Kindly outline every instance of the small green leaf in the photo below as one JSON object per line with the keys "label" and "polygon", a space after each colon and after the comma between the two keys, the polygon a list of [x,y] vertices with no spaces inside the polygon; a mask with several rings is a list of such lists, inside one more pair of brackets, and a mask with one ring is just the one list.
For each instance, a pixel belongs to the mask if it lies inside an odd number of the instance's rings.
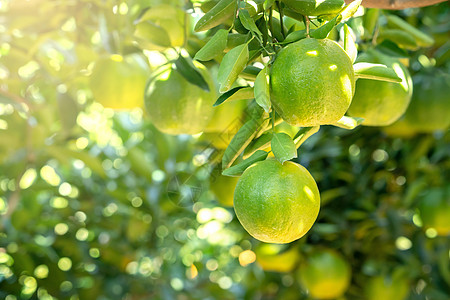
{"label": "small green leaf", "polygon": [[385,40],[389,40],[393,42],[403,49],[416,50],[418,49],[418,45],[417,45],[416,41],[412,35],[402,30],[398,29],[383,29],[383,30],[379,32],[377,39],[377,43],[380,43]]}
{"label": "small green leaf", "polygon": [[245,67],[243,71],[241,72],[240,76],[245,79],[252,81],[256,80],[256,77],[262,69],[255,66],[250,65],[246,67]]}
{"label": "small green leaf", "polygon": [[222,159],[222,168],[225,169],[229,168],[243,150],[247,147],[258,132],[264,121],[263,117],[264,111],[258,106],[251,112],[252,118],[243,125],[232,139],[230,143],[224,153]]}
{"label": "small green leaf", "polygon": [[249,87],[241,86],[240,87],[236,87],[226,92],[219,96],[219,97],[213,105],[214,107],[219,105],[221,104],[237,93],[240,90]]}
{"label": "small green leaf", "polygon": [[245,87],[245,88],[238,90],[236,93],[229,97],[227,101],[243,100],[247,100],[255,98],[254,97],[254,89],[251,87]]}
{"label": "small green leaf", "polygon": [[269,78],[267,67],[260,71],[260,72],[256,78],[254,85],[254,94],[256,102],[259,105],[268,113],[271,107],[270,99],[270,95]]}
{"label": "small green leaf", "polygon": [[213,59],[224,51],[227,45],[228,34],[228,30],[220,29],[214,35],[195,55],[194,59],[202,61],[207,61]]}
{"label": "small green leaf", "polygon": [[229,176],[239,176],[250,166],[259,161],[265,160],[268,156],[268,152],[261,150],[259,150],[254,153],[248,158],[241,162],[227,169],[222,172],[222,175]]}
{"label": "small green leaf", "polygon": [[255,139],[245,148],[244,152],[243,157],[246,158],[250,156],[258,150],[261,150],[266,148],[269,147],[273,136],[273,132],[266,132],[259,137]]}
{"label": "small green leaf", "polygon": [[220,92],[224,92],[230,89],[232,85],[236,80],[238,76],[244,69],[248,61],[249,57],[249,52],[247,43],[242,45],[238,46],[228,52],[224,57],[220,65],[218,73],[218,81],[220,84]]}
{"label": "small green leaf", "polygon": [[201,74],[194,65],[181,55],[180,54],[178,58],[175,62],[176,70],[189,82],[199,87],[204,90],[209,92],[210,90],[209,86]]}
{"label": "small green leaf", "polygon": [[352,2],[343,9],[338,16],[337,21],[337,23],[339,23],[348,19],[354,15],[356,13],[362,2],[362,0],[356,0]]}
{"label": "small green leaf", "polygon": [[354,63],[356,59],[357,55],[357,50],[355,42],[349,28],[347,24],[344,24],[344,49],[352,61],[352,63]]}
{"label": "small green leaf", "polygon": [[305,127],[300,129],[294,137],[294,142],[296,146],[296,148],[298,148],[311,136],[319,131],[320,127],[321,126],[316,126],[312,127]]}
{"label": "small green leaf", "polygon": [[310,33],[310,36],[317,39],[325,39],[331,31],[335,26],[337,21],[337,17],[336,17],[329,21],[325,24],[314,30]]}
{"label": "small green leaf", "polygon": [[370,8],[365,11],[363,18],[363,25],[366,30],[368,34],[367,35],[368,37],[372,37],[379,18],[380,10],[381,9],[374,8]]}
{"label": "small green leaf", "polygon": [[237,0],[221,0],[198,21],[195,26],[194,30],[197,32],[207,30],[219,25],[229,18],[232,17],[236,10],[237,6]]}
{"label": "small green leaf", "polygon": [[399,58],[406,58],[408,57],[408,53],[404,50],[400,48],[393,42],[389,40],[384,40],[384,41],[376,46],[375,49],[389,56]]}
{"label": "small green leaf", "polygon": [[263,6],[265,11],[269,10],[273,5],[275,1],[276,0],[265,0],[264,3],[264,5]]}
{"label": "small green leaf", "polygon": [[381,64],[362,63],[358,63],[354,64],[355,75],[357,79],[358,78],[377,80],[381,81],[394,82],[398,83],[402,81],[402,80],[396,73],[393,69]]}
{"label": "small green leaf", "polygon": [[282,43],[283,44],[287,44],[299,41],[300,40],[306,38],[306,30],[299,30],[288,34],[286,38]]}
{"label": "small green leaf", "polygon": [[256,25],[254,20],[251,17],[248,11],[244,9],[244,10],[239,11],[239,19],[244,27],[248,30],[250,31],[260,39],[262,39],[262,34]]}
{"label": "small green leaf", "polygon": [[284,133],[274,133],[271,143],[271,148],[274,155],[278,160],[282,163],[293,158],[297,158],[297,152],[295,144],[291,137],[288,134]]}
{"label": "small green leaf", "polygon": [[340,120],[333,124],[331,125],[345,129],[349,129],[350,130],[355,128],[361,124],[364,120],[363,118],[353,117],[343,116]]}

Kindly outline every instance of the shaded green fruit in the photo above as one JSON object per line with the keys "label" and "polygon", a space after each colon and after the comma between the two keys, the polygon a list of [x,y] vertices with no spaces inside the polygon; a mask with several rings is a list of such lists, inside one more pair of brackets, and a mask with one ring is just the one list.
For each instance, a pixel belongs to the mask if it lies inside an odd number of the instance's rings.
{"label": "shaded green fruit", "polygon": [[317,218],[320,206],[320,195],[315,180],[307,170],[301,165],[288,161],[282,164],[276,160],[266,160],[258,162],[246,169],[237,184],[234,195],[234,208],[238,219],[250,235],[259,240],[269,243],[289,243],[302,237],[310,229]]}
{"label": "shaded green fruit", "polygon": [[299,274],[301,284],[309,293],[313,298],[320,299],[335,299],[343,295],[349,287],[351,276],[351,268],[347,261],[338,253],[332,250],[318,250],[309,256],[304,264],[300,266]]}
{"label": "shaded green fruit", "polygon": [[426,229],[431,228],[435,229],[438,234],[442,236],[446,236],[450,235],[450,188],[445,189],[444,188],[440,189],[434,189],[427,191],[426,195],[421,200],[418,207],[420,216],[422,220],[423,226]]}
{"label": "shaded green fruit", "polygon": [[345,4],[345,0],[282,0],[288,7],[295,11],[303,15],[310,16],[315,16],[332,14],[336,14],[341,11]]}
{"label": "shaded green fruit", "polygon": [[257,264],[258,263],[264,271],[267,271],[283,273],[291,272],[296,267],[300,257],[299,250],[295,247],[289,247],[288,249],[286,245],[274,244],[260,244],[255,251]]}
{"label": "shaded green fruit", "polygon": [[409,293],[409,283],[407,279],[399,277],[378,276],[369,279],[366,284],[365,289],[365,294],[368,300],[381,300],[379,299],[388,300],[402,300],[406,298]]}
{"label": "shaded green fruit", "polygon": [[356,89],[355,94],[348,112],[349,116],[364,118],[363,125],[370,126],[387,126],[398,120],[405,112],[410,102],[412,94],[413,86],[411,78],[407,69],[396,59],[389,57],[374,50],[370,50],[357,58],[357,62],[365,62],[383,64],[394,69],[395,73],[402,79],[402,83],[396,83],[364,79],[358,79],[356,83]]}
{"label": "shaded green fruit", "polygon": [[143,96],[147,79],[150,74],[150,70],[146,61],[140,56],[136,54],[126,56],[114,55],[107,58],[100,59],[95,63],[94,68],[90,77],[90,85],[95,101],[99,102],[105,107],[115,109],[130,109],[138,107],[143,107]]}
{"label": "shaded green fruit", "polygon": [[[150,79],[147,85],[145,93],[145,103],[148,114],[155,127],[165,133],[177,135],[178,134],[196,134],[201,132],[205,129],[213,114],[213,104],[216,97],[215,92],[209,92],[203,90],[199,87],[188,82],[179,72],[172,68],[172,65],[167,65],[156,72],[158,73]],[[203,65],[194,61],[195,65],[201,73],[208,84],[210,91],[215,91],[214,83],[209,73]]]}
{"label": "shaded green fruit", "polygon": [[232,207],[233,205],[233,195],[237,182],[239,178],[237,177],[232,177],[219,175],[211,178],[210,185],[211,189],[216,197],[219,203],[225,206]]}
{"label": "shaded green fruit", "polygon": [[345,114],[352,100],[355,84],[353,65],[349,57],[343,49],[336,42],[326,39],[320,40],[307,38],[289,45],[280,51],[272,67],[271,74],[271,101],[278,114],[288,123],[294,126],[304,127],[335,123]]}

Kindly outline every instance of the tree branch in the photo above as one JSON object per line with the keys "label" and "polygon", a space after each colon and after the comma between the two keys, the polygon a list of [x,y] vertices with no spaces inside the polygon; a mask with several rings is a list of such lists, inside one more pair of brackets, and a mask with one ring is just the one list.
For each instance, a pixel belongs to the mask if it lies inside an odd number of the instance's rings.
{"label": "tree branch", "polygon": [[[445,0],[363,0],[362,6],[369,8],[377,8],[384,9],[399,10],[408,8],[419,7],[429,6],[435,4],[445,2]],[[347,5],[355,0],[346,0]]]}

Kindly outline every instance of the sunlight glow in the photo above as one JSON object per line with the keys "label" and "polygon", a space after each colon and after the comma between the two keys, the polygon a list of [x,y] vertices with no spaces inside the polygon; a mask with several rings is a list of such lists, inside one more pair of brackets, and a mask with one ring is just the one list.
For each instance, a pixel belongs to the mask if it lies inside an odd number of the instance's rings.
{"label": "sunlight glow", "polygon": [[314,57],[318,55],[318,54],[317,50],[310,50],[312,51],[308,51],[305,53],[309,56],[313,56]]}

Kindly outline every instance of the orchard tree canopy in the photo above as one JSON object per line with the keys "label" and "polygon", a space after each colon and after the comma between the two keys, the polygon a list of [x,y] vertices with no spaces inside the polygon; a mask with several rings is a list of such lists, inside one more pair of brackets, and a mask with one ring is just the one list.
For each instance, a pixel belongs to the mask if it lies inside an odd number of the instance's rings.
{"label": "orchard tree canopy", "polygon": [[49,0],[0,0],[0,299],[80,299],[287,299],[446,300],[450,298],[450,97],[450,5],[443,0],[126,0],[53,1]]}

